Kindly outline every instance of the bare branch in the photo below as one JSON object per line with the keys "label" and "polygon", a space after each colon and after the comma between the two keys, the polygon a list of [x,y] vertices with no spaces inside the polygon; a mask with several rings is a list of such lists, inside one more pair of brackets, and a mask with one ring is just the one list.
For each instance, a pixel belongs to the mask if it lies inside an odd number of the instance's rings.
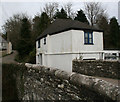
{"label": "bare branch", "polygon": [[85,10],[84,8],[85,14],[86,14],[89,21],[92,26],[95,24],[97,24],[99,16],[106,14],[105,13],[105,9],[102,8],[100,3],[98,2],[91,2],[89,3],[85,3]]}
{"label": "bare branch", "polygon": [[75,15],[75,13],[74,13],[72,8],[73,4],[70,2],[66,3],[68,4],[63,5],[63,7],[62,7],[66,12],[68,16],[68,18],[70,18],[74,19]]}
{"label": "bare branch", "polygon": [[59,5],[57,2],[52,2],[54,3],[46,3],[44,9],[43,7],[43,12],[44,12],[49,16],[52,21],[53,17],[57,10]]}

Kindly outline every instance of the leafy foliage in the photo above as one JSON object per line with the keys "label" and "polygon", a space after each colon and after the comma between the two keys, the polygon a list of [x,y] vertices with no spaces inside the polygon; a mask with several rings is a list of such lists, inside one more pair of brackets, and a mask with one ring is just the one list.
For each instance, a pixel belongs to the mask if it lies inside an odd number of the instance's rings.
{"label": "leafy foliage", "polygon": [[7,38],[7,40],[11,42],[13,46],[13,49],[16,49],[18,41],[20,38],[20,33],[21,25],[21,21],[24,17],[28,17],[24,14],[17,14],[13,15],[13,17],[10,17],[3,26],[3,29],[5,33],[5,35]]}
{"label": "leafy foliage", "polygon": [[111,46],[109,47],[116,49],[118,49],[119,46],[118,46],[120,42],[119,39],[120,38],[119,27],[117,20],[114,16],[113,18],[110,19],[110,26],[109,24],[110,28],[110,44]]}
{"label": "leafy foliage", "polygon": [[50,20],[48,16],[44,11],[42,14],[41,13],[39,28],[40,26],[39,30],[40,28],[40,33],[38,34],[40,34],[47,28],[50,23]]}
{"label": "leafy foliage", "polygon": [[78,12],[77,10],[77,15],[74,20],[77,20],[81,22],[89,24],[89,23],[83,11],[84,10],[79,10]]}
{"label": "leafy foliage", "polygon": [[41,34],[42,34],[43,31],[47,28],[50,23],[50,19],[46,13],[44,12],[40,15],[42,16],[35,16],[33,20],[34,24],[33,22],[32,36],[32,39],[35,39],[33,40],[32,41],[35,47],[35,41],[37,37]]}
{"label": "leafy foliage", "polygon": [[62,8],[60,12],[58,9],[54,17],[56,20],[58,18],[63,19],[67,19],[67,15],[66,11]]}
{"label": "leafy foliage", "polygon": [[22,26],[20,32],[21,38],[18,42],[17,46],[17,50],[20,57],[21,55],[21,58],[23,58],[29,54],[32,49],[31,38],[31,25],[27,18],[23,18],[22,22]]}
{"label": "leafy foliage", "polygon": [[109,23],[107,17],[103,16],[102,16],[98,23],[97,22],[98,27],[104,31],[103,37],[104,43],[104,47],[105,49],[109,49],[110,48],[110,44],[109,41],[110,43],[110,38],[109,34],[110,32],[109,27]]}
{"label": "leafy foliage", "polygon": [[28,62],[31,63],[35,64],[36,62],[36,49],[35,48],[29,53],[29,57]]}

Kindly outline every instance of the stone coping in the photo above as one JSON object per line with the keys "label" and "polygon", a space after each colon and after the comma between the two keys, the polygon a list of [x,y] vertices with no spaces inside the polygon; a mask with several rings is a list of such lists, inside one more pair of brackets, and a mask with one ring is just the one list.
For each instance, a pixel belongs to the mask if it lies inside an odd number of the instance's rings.
{"label": "stone coping", "polygon": [[31,70],[28,71],[32,71],[34,73],[36,71],[38,71],[46,73],[50,75],[53,75],[61,79],[70,81],[72,83],[78,85],[83,85],[96,92],[100,93],[100,94],[108,97],[113,100],[118,100],[116,101],[120,100],[120,86],[114,85],[113,84],[108,82],[101,79],[96,78],[94,77],[81,74],[76,73],[72,72],[74,73],[68,73],[64,71],[60,70],[56,68],[47,67],[38,65],[37,64],[33,64],[25,63],[25,66]]}

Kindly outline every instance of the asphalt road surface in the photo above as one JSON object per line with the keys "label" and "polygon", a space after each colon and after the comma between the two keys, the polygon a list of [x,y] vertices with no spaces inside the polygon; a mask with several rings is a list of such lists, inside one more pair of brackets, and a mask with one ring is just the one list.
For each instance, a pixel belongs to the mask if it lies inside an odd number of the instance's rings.
{"label": "asphalt road surface", "polygon": [[14,60],[16,55],[17,55],[17,52],[15,51],[13,51],[13,53],[4,57],[0,58],[1,60],[2,58],[2,63],[18,63]]}

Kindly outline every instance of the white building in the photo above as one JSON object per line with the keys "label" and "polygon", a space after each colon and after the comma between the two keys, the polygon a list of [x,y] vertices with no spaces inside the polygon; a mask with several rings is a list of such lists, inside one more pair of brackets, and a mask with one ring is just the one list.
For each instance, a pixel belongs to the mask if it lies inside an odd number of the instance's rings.
{"label": "white building", "polygon": [[3,39],[1,35],[0,36],[0,50],[6,50],[7,48],[7,41]]}
{"label": "white building", "polygon": [[96,60],[103,59],[103,31],[93,28],[92,29],[89,25],[82,23],[81,22],[67,19],[58,19],[52,23],[37,39],[36,44],[36,63],[42,65],[51,67],[55,67],[68,72],[72,72],[72,60],[78,58],[76,59],[91,60]]}
{"label": "white building", "polygon": [[7,42],[5,39],[4,40],[0,34],[0,55],[2,55],[2,53],[7,54],[13,53],[12,52],[12,46],[11,42]]}

